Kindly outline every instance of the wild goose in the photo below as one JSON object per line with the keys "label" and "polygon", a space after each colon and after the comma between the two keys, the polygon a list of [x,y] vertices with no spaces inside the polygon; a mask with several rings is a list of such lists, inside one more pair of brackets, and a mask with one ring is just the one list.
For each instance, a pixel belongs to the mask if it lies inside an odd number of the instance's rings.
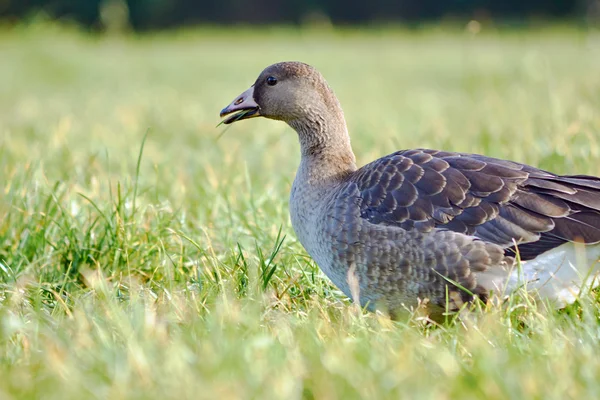
{"label": "wild goose", "polygon": [[[283,62],[266,67],[252,86],[221,111],[225,124],[260,116],[285,122],[298,133],[301,151],[301,161],[291,190],[290,211],[293,227],[302,245],[328,277],[349,297],[370,309],[381,306],[393,316],[404,310],[420,305],[432,316],[459,309],[475,296],[486,301],[491,293],[505,294],[525,283],[528,290],[560,307],[575,301],[581,289],[598,286],[596,276],[600,269],[600,178],[580,175],[561,176],[526,165],[479,155],[423,149],[397,151],[357,169],[342,109],[338,100],[320,73],[309,65],[298,62]],[[517,268],[516,249],[521,259],[521,268]]]}

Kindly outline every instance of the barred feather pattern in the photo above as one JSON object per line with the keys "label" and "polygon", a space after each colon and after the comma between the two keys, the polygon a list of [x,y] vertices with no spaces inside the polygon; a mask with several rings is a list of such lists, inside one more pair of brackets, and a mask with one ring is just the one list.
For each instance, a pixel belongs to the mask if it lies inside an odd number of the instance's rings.
{"label": "barred feather pattern", "polygon": [[[416,306],[420,299],[427,299],[429,315],[456,310],[475,297],[485,300],[494,286],[488,282],[507,282],[513,269],[517,248],[523,261],[530,260],[567,242],[577,241],[589,244],[600,243],[600,182],[598,178],[583,176],[560,176],[518,163],[475,155],[421,149],[396,152],[366,165],[347,177],[323,206],[321,216],[312,222],[324,236],[309,239],[319,243],[308,244],[307,249],[327,244],[322,252],[312,255],[330,278],[350,297],[358,298],[363,306],[373,307],[378,304],[394,314],[403,309]],[[353,295],[347,275],[350,271],[357,275],[359,296]]]}

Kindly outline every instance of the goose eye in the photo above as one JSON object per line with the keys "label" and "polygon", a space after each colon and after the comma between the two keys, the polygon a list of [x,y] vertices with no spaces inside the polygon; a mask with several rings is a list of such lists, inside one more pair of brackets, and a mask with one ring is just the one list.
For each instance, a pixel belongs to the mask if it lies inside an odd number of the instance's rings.
{"label": "goose eye", "polygon": [[266,80],[266,81],[269,86],[273,86],[277,84],[277,79],[275,77],[271,76],[269,76]]}

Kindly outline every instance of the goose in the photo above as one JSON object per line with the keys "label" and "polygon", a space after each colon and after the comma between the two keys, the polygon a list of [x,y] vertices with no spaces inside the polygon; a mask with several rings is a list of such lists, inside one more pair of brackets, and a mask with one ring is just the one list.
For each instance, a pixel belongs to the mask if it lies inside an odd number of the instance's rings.
{"label": "goose", "polygon": [[313,66],[300,62],[280,62],[263,69],[254,84],[219,113],[225,124],[261,117],[285,122],[296,131],[300,142],[301,160],[291,190],[289,207],[292,225],[299,241],[327,277],[347,296],[368,310],[384,310],[393,318],[408,310],[423,309],[431,319],[459,311],[477,299],[484,302],[503,297],[521,287],[557,309],[573,303],[583,290],[597,287],[600,268],[600,178],[583,175],[562,176],[520,163],[480,155],[425,149],[400,150],[357,168],[342,107],[323,76]]}

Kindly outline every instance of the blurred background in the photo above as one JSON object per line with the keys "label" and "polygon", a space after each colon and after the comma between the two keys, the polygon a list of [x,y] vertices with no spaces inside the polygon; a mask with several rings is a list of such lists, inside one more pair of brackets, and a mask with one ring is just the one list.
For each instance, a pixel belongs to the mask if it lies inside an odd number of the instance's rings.
{"label": "blurred background", "polygon": [[0,19],[15,21],[43,16],[55,19],[75,21],[83,26],[95,28],[147,30],[202,23],[217,24],[232,24],[236,23],[255,24],[378,24],[400,21],[407,24],[414,24],[422,21],[463,19],[496,20],[518,24],[550,19],[575,19],[589,24],[597,21],[600,11],[599,0],[425,0],[421,1],[389,0],[358,1],[354,0],[292,0],[288,1],[272,0],[224,0],[220,1],[176,0],[0,0]]}
{"label": "blurred background", "polygon": [[[284,181],[279,198],[285,198],[297,163],[296,139],[284,124],[256,120],[238,124],[221,141],[218,111],[252,83],[264,66],[283,60],[301,60],[319,68],[342,101],[360,164],[399,148],[426,147],[481,153],[531,163],[552,170],[595,173],[598,167],[588,159],[599,150],[588,145],[598,132],[597,106],[600,81],[600,0],[370,0],[251,0],[0,0],[0,150],[11,167],[30,159],[42,163],[48,180],[70,178],[80,169],[88,181],[95,173],[84,171],[99,157],[99,174],[113,174],[116,180],[134,162],[143,135],[150,130],[145,156],[152,164],[170,167],[147,171],[149,176],[164,174],[163,182],[172,181],[181,167],[190,180],[178,190],[167,186],[156,189],[170,196],[177,192],[189,199],[189,186],[203,177],[205,168],[227,169],[229,176],[217,175],[215,182],[242,176],[263,185],[263,171],[284,166],[280,174],[269,178]],[[272,182],[279,190],[282,182]]]}

